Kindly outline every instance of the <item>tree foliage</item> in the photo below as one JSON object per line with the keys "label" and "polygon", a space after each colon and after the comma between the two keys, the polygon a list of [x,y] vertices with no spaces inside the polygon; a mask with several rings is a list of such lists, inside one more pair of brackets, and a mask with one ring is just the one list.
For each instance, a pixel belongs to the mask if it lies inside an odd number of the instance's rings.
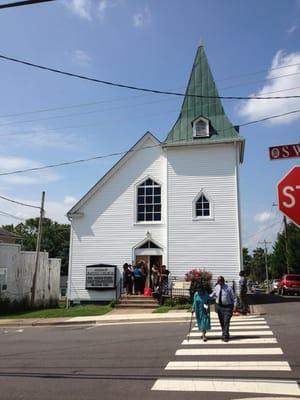
{"label": "tree foliage", "polygon": [[270,260],[272,277],[277,278],[281,277],[285,273],[287,272],[287,264],[289,267],[289,272],[296,273],[300,273],[300,230],[297,226],[292,223],[287,223],[287,244],[284,233],[278,233],[276,242],[273,247],[273,253]]}
{"label": "tree foliage", "polygon": [[[68,268],[69,249],[70,225],[57,223],[48,218],[44,218],[43,221],[41,247],[41,251],[47,251],[50,258],[61,258],[62,262],[61,271],[62,274],[67,274]],[[22,249],[26,251],[35,251],[36,247],[37,234],[38,228],[39,218],[32,218],[26,220],[26,221],[15,226],[11,225],[2,226],[3,228],[20,236],[22,241]]]}

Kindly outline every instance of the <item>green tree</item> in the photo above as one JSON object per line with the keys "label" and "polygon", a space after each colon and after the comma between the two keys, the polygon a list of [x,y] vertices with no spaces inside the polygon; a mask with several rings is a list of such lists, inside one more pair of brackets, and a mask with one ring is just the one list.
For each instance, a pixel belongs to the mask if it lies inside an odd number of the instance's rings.
{"label": "green tree", "polygon": [[249,253],[249,252],[248,248],[243,248],[243,270],[244,270],[246,275],[249,276],[251,271],[251,265],[252,257]]}
{"label": "green tree", "polygon": [[255,281],[262,282],[264,281],[266,277],[265,262],[265,258],[264,249],[263,249],[259,247],[255,249],[254,248],[250,266],[251,266],[250,279]]}
{"label": "green tree", "polygon": [[[41,247],[41,251],[46,251],[49,253],[49,257],[54,258],[61,258],[62,262],[61,269],[61,274],[67,274],[68,270],[69,247],[70,229],[70,225],[57,223],[48,218],[44,218],[43,221]],[[22,239],[22,249],[26,251],[34,251],[36,248],[36,243],[39,218],[32,218],[15,226],[11,225],[2,226],[3,228],[19,235]]]}
{"label": "green tree", "polygon": [[289,266],[289,271],[295,273],[300,273],[300,230],[297,226],[292,223],[287,223],[287,244],[284,233],[278,233],[276,242],[273,247],[273,253],[270,261],[271,267],[271,273],[274,278],[278,278],[287,272],[287,262]]}

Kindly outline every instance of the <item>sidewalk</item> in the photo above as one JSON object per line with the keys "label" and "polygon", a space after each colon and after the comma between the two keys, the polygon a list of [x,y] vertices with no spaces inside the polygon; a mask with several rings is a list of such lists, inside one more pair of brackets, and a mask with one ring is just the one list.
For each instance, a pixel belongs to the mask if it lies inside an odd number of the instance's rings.
{"label": "sidewalk", "polygon": [[[112,311],[104,315],[98,316],[90,316],[67,318],[19,319],[0,319],[0,327],[40,326],[76,325],[90,324],[112,324],[144,323],[173,322],[188,322],[191,316],[191,312],[183,310],[174,310],[167,313],[152,313],[152,310],[134,309],[127,310],[121,309],[113,309]],[[260,310],[253,309],[254,312],[246,316],[233,316],[233,319],[240,319],[251,318],[260,315]],[[211,312],[211,317],[216,318],[215,312]]]}

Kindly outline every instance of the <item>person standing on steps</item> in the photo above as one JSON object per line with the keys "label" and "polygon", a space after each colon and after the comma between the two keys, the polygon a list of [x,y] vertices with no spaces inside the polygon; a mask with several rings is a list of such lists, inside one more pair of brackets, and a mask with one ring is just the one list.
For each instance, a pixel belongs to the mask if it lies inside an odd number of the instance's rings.
{"label": "person standing on steps", "polygon": [[235,296],[231,287],[226,284],[223,276],[218,276],[217,283],[213,291],[209,297],[216,299],[216,310],[222,330],[222,339],[224,342],[228,342],[230,337],[229,333],[230,321],[233,314]]}

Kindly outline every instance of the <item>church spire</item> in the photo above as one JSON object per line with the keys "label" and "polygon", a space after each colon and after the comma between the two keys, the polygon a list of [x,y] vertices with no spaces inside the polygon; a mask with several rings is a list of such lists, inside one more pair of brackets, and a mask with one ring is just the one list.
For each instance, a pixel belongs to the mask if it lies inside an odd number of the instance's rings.
{"label": "church spire", "polygon": [[[166,138],[166,143],[193,141],[198,143],[216,141],[233,138],[240,138],[238,132],[230,122],[225,113],[220,98],[191,97],[186,95],[197,95],[218,97],[219,95],[208,63],[204,48],[202,43],[200,43],[197,52],[183,102],[180,114],[176,122]],[[208,123],[208,135],[196,137],[194,124],[199,118]]]}

